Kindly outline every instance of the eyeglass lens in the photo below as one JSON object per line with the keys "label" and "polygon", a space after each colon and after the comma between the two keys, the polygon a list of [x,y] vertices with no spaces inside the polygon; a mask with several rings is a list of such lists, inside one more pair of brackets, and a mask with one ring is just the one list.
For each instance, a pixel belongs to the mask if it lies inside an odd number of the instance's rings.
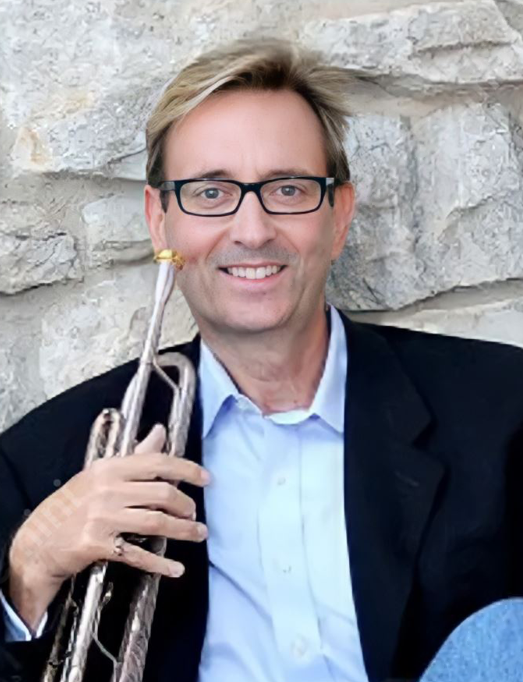
{"label": "eyeglass lens", "polygon": [[[180,197],[183,208],[190,212],[208,215],[226,213],[235,210],[239,203],[241,196],[241,188],[233,183],[217,180],[202,180],[185,183],[181,188]],[[292,213],[313,210],[318,207],[321,196],[321,185],[316,180],[304,179],[279,179],[265,184],[260,188],[264,207],[271,211]]]}

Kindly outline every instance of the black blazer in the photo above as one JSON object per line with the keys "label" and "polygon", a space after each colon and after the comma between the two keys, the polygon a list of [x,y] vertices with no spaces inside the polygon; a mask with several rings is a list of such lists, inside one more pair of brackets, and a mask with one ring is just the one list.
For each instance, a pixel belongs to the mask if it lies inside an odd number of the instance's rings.
{"label": "black blazer", "polygon": [[[365,663],[370,681],[379,682],[390,678],[417,679],[452,629],[471,613],[496,600],[523,593],[523,350],[509,345],[425,333],[395,327],[353,322],[344,317],[349,356],[346,397],[345,446],[345,510],[354,598]],[[81,468],[89,429],[102,407],[118,406],[135,367],[134,361],[73,388],[36,409],[0,437],[0,547],[5,557],[10,538],[28,511],[55,490],[55,480],[65,482]],[[186,563],[186,574],[180,579],[162,578],[144,678],[145,682],[196,682],[205,629],[208,601],[208,562],[206,544],[168,542],[168,554]],[[52,641],[63,591],[52,604],[47,632],[36,642],[7,644],[0,624],[0,680],[37,680]],[[142,426],[142,435],[167,411],[169,394],[152,379]],[[187,456],[201,462],[201,413],[197,399],[190,428]],[[112,613],[108,639],[123,616],[128,599],[123,597],[110,603]],[[125,587],[133,569],[112,563],[113,577]],[[186,485],[196,501],[199,520],[205,520],[202,491]],[[179,348],[198,364],[199,338]]]}

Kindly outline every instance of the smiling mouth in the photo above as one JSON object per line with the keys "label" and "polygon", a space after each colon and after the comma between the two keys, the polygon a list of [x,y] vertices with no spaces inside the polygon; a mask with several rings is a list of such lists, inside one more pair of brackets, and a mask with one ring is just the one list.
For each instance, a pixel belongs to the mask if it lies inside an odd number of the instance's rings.
{"label": "smiling mouth", "polygon": [[240,267],[221,268],[219,269],[234,277],[249,279],[251,280],[262,279],[278,274],[286,266],[278,265],[270,265],[272,266],[256,267]]}

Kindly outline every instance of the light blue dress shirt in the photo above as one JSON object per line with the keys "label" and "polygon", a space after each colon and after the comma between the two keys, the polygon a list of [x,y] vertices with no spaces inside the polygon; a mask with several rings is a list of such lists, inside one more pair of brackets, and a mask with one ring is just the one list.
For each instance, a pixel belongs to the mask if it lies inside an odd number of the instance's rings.
{"label": "light blue dress shirt", "polygon": [[212,483],[204,489],[206,515],[209,532],[210,585],[208,622],[199,673],[199,682],[367,682],[353,600],[344,511],[344,406],[348,356],[344,327],[338,312],[331,307],[331,332],[325,368],[311,407],[263,417],[258,407],[238,391],[227,372],[203,342],[199,371],[203,416],[203,464],[212,474]]}
{"label": "light blue dress shirt", "polygon": [[[0,589],[0,601],[2,608],[6,630],[6,641],[29,641],[34,637],[26,625],[21,619],[9,603]],[[40,636],[46,624],[48,615],[49,614],[45,613],[38,626],[35,637]]]}
{"label": "light blue dress shirt", "polygon": [[[198,682],[367,682],[353,600],[344,511],[344,401],[348,358],[344,327],[338,312],[330,307],[331,330],[326,365],[311,407],[263,416],[258,407],[240,393],[221,364],[202,341],[199,371],[203,417],[203,464],[212,474],[212,483],[204,490],[209,539],[209,611]],[[31,634],[0,594],[10,640],[31,639]]]}

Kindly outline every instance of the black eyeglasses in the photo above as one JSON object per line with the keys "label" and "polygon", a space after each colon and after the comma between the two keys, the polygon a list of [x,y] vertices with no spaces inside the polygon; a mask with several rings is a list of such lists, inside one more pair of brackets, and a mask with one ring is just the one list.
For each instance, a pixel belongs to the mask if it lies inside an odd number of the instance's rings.
{"label": "black eyeglasses", "polygon": [[330,205],[334,206],[334,189],[340,183],[332,177],[300,176],[288,176],[260,182],[248,183],[217,178],[186,179],[160,182],[159,186],[160,192],[174,191],[181,211],[191,215],[215,217],[233,215],[239,208],[245,195],[251,191],[256,194],[263,208],[267,213],[280,215],[289,214],[301,214],[313,212],[319,209],[327,192]]}

